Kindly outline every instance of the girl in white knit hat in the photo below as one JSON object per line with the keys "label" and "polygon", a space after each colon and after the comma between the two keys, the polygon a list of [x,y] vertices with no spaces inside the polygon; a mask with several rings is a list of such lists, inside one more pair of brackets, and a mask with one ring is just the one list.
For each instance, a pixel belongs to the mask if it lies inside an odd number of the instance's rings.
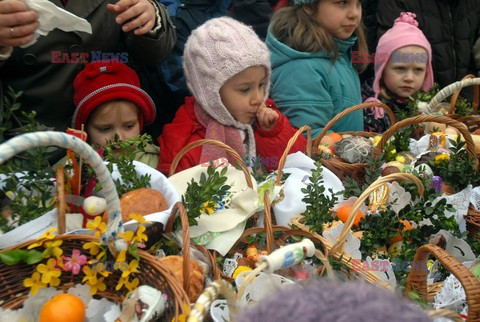
{"label": "girl in white knit hat", "polygon": [[[210,20],[193,31],[185,46],[184,57],[184,71],[188,86],[194,97],[185,97],[185,104],[180,107],[173,122],[165,126],[162,134],[158,139],[161,152],[159,166],[160,171],[167,173],[173,159],[182,148],[189,143],[202,139],[214,139],[224,142],[238,152],[249,165],[261,161],[269,170],[277,168],[279,159],[283,152],[288,141],[296,130],[290,124],[286,117],[276,110],[272,101],[267,99],[271,73],[269,52],[265,44],[258,38],[253,29],[231,18],[223,17]],[[224,157],[228,158],[226,152],[214,146],[205,146],[192,150],[183,157],[175,171],[178,171]],[[306,141],[302,136],[293,147],[291,152],[305,151]]]}

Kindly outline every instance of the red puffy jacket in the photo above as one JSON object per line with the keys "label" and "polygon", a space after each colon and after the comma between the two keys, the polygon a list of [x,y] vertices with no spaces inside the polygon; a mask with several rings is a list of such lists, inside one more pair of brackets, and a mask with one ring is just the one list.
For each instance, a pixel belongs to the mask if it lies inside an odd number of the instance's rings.
{"label": "red puffy jacket", "polygon": [[[160,148],[160,157],[158,170],[167,175],[172,162],[175,157],[181,149],[190,143],[205,138],[206,130],[198,121],[194,111],[195,97],[185,97],[185,104],[180,107],[177,112],[173,122],[164,126],[162,134],[158,137],[158,141]],[[268,131],[264,131],[256,124],[254,128],[256,147],[256,154],[260,156],[262,162],[266,167],[270,171],[277,169],[279,160],[284,151],[289,140],[297,130],[291,125],[286,117],[277,110],[272,100],[268,99],[265,103],[267,107],[273,108],[279,113],[280,117],[272,130]],[[188,151],[180,161],[174,172],[178,172],[189,168],[199,164],[201,153],[201,146]],[[289,152],[292,153],[299,151],[305,152],[306,148],[306,140],[304,136],[300,136]]]}

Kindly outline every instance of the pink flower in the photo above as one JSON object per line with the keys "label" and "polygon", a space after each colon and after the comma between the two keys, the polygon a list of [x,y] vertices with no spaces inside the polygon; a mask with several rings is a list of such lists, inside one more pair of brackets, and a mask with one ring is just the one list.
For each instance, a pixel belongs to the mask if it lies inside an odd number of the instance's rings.
{"label": "pink flower", "polygon": [[70,257],[63,256],[64,261],[65,259],[64,267],[63,267],[65,271],[71,271],[75,275],[79,273],[81,268],[87,261],[87,259],[85,255],[81,255],[81,254],[80,250],[76,249],[72,250],[72,255],[71,259]]}

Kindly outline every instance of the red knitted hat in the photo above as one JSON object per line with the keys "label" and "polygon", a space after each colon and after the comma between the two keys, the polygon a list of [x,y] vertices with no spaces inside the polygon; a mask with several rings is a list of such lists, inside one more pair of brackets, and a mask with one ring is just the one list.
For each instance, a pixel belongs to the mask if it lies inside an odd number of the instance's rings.
{"label": "red knitted hat", "polygon": [[107,63],[99,62],[91,62],[77,75],[74,81],[74,103],[76,107],[72,120],[72,126],[76,129],[81,129],[81,125],[86,123],[89,116],[95,108],[104,103],[115,100],[124,100],[133,102],[141,111],[139,119],[140,127],[143,128],[143,123],[148,124],[152,123],[155,119],[156,109],[152,100],[148,94],[140,88],[140,83],[139,78],[135,71],[123,63],[112,61]]}

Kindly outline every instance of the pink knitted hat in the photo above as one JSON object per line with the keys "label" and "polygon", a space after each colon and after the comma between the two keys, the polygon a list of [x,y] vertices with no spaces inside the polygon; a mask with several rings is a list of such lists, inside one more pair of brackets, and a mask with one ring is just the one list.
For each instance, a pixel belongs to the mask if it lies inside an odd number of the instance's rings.
{"label": "pink knitted hat", "polygon": [[252,28],[240,22],[228,17],[211,19],[193,31],[186,43],[183,58],[184,71],[188,86],[203,110],[222,125],[233,126],[240,129],[245,129],[245,125],[235,120],[230,114],[222,102],[219,91],[225,82],[237,74],[250,67],[257,66],[265,66],[267,70],[267,83],[265,95],[266,100],[269,91],[271,67],[270,62],[270,55],[265,43],[261,41]]}
{"label": "pink knitted hat", "polygon": [[380,91],[380,79],[382,78],[384,69],[393,53],[400,48],[413,45],[422,47],[427,51],[428,57],[427,68],[424,82],[422,88],[424,91],[428,91],[433,85],[433,73],[431,59],[432,61],[432,53],[431,46],[424,34],[418,27],[418,22],[415,20],[416,16],[414,13],[406,12],[402,12],[399,18],[396,19],[393,27],[386,32],[379,40],[376,50],[375,71],[375,77],[373,85],[373,90],[377,97]]}

